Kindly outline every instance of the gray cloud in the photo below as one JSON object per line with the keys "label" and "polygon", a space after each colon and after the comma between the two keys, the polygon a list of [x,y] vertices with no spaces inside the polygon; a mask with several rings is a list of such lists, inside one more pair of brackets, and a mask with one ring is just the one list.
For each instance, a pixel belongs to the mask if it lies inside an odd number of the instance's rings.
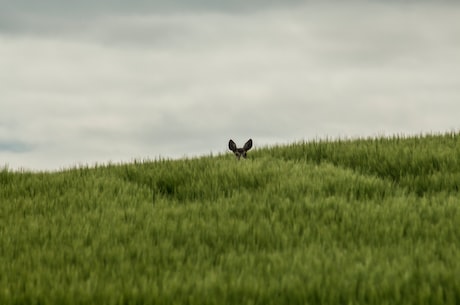
{"label": "gray cloud", "polygon": [[32,150],[32,148],[30,144],[21,142],[16,140],[0,140],[0,152],[7,152],[20,153],[27,152]]}
{"label": "gray cloud", "polygon": [[[104,3],[44,1],[39,8],[36,2],[16,1],[7,8],[16,18],[0,19],[0,138],[10,141],[0,152],[0,160],[15,167],[54,169],[84,163],[116,161],[158,156],[179,157],[225,151],[229,137],[240,143],[252,137],[256,146],[327,136],[358,136],[450,130],[458,127],[460,87],[460,5],[450,3],[354,2],[350,4],[309,2],[301,5],[295,0],[287,4],[254,2],[198,2],[189,11],[190,2],[172,2],[166,7],[150,2],[130,2],[130,8],[120,1],[105,9]],[[9,148],[15,140],[24,145],[21,154]]]}
{"label": "gray cloud", "polygon": [[301,0],[288,0],[284,1],[268,0],[255,0],[251,1],[237,0],[232,1],[218,0],[196,0],[192,1],[182,0],[160,1],[136,0],[128,2],[120,0],[116,1],[112,0],[100,0],[96,2],[88,0],[74,1],[46,0],[38,2],[27,0],[17,0],[13,2],[9,1],[1,4],[7,12],[17,12],[50,13],[54,14],[59,13],[79,14],[83,13],[92,14],[111,14],[119,12],[128,14],[135,13],[155,13],[211,11],[223,11],[236,12],[260,10],[267,8],[275,8],[301,4],[306,2]]}
{"label": "gray cloud", "polygon": [[[138,0],[134,1],[117,1],[109,0],[91,1],[87,0],[75,1],[44,0],[39,2],[27,0],[19,0],[15,1],[1,1],[0,22],[0,33],[35,35],[64,35],[69,32],[76,33],[94,30],[93,26],[98,24],[97,20],[114,17],[141,18],[148,16],[178,16],[208,14],[217,13],[242,15],[269,9],[292,7],[302,4],[302,0],[277,1],[273,0],[257,0],[249,1],[237,0],[233,1],[217,0],[199,0],[189,1],[185,0],[157,1]],[[119,28],[122,32],[124,28]]]}

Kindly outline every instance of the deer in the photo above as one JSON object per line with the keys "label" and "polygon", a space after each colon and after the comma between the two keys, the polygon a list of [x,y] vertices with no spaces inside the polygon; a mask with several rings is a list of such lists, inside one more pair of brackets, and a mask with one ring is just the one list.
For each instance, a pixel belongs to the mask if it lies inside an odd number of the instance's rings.
{"label": "deer", "polygon": [[252,147],[252,139],[250,139],[244,144],[243,148],[237,148],[236,144],[231,138],[228,144],[229,149],[233,152],[238,160],[240,160],[240,157],[243,157],[245,160],[247,157],[247,151],[249,151]]}

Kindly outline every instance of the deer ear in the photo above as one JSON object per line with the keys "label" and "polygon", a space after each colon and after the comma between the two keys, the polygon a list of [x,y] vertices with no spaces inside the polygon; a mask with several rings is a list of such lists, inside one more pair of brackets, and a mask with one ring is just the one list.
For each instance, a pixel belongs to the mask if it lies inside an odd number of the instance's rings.
{"label": "deer ear", "polygon": [[228,144],[229,149],[234,152],[236,151],[237,147],[234,141],[232,140],[230,140]]}
{"label": "deer ear", "polygon": [[252,147],[252,139],[250,139],[244,144],[243,149],[246,151],[250,150]]}

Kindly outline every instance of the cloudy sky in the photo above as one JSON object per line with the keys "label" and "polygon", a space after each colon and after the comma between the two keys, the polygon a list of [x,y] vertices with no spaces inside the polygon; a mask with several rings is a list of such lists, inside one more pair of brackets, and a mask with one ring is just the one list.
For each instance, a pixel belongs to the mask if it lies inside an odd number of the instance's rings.
{"label": "cloudy sky", "polygon": [[460,129],[460,6],[457,1],[268,1],[220,0],[124,1],[0,0],[0,168],[6,165],[11,169],[54,170],[95,163],[129,162],[134,159],[175,158],[225,152],[230,138],[241,144],[251,136],[256,147],[318,138],[351,137],[450,131]]}

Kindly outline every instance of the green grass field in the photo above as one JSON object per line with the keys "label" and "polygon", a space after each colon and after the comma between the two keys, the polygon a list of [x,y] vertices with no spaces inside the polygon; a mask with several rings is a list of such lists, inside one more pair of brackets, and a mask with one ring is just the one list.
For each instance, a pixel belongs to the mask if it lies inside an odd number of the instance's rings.
{"label": "green grass field", "polygon": [[358,304],[458,304],[460,300],[460,132],[439,135],[347,140],[302,142],[284,146],[261,148],[250,152],[248,160],[238,162],[231,154],[175,161],[160,160],[77,168],[48,173],[16,172],[0,168],[0,304]]}

